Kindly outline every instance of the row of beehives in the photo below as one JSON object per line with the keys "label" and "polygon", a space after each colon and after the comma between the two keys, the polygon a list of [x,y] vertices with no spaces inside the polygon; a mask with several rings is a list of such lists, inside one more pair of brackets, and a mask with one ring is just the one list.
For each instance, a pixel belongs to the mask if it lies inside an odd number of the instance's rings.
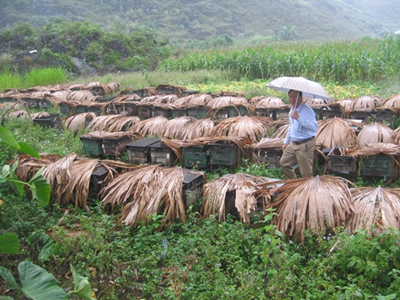
{"label": "row of beehives", "polygon": [[[371,229],[369,225],[379,225],[375,230],[384,230],[390,227],[399,228],[398,213],[400,194],[399,189],[377,188],[350,189],[347,182],[340,177],[327,175],[288,181],[262,177],[239,173],[226,175],[207,183],[203,172],[184,169],[179,167],[161,167],[157,165],[133,165],[111,160],[103,160],[79,157],[74,152],[62,158],[58,156],[44,154],[39,159],[24,155],[17,158],[19,162],[15,172],[20,180],[28,181],[41,167],[45,167],[42,174],[49,181],[52,196],[57,204],[63,206],[70,205],[90,210],[91,199],[101,199],[105,211],[120,205],[120,222],[124,222],[126,226],[135,226],[140,222],[145,222],[154,214],[165,214],[166,222],[170,224],[179,219],[182,223],[186,222],[186,209],[202,196],[202,211],[204,218],[216,214],[220,221],[224,221],[229,213],[244,222],[250,222],[251,215],[261,211],[267,212],[268,207],[275,208],[277,213],[273,220],[278,230],[301,241],[304,236],[304,228],[315,234],[323,234],[330,230],[344,225],[351,231],[359,229]],[[300,218],[310,220],[301,223]],[[296,214],[289,211],[295,207]],[[284,224],[293,223],[289,227]],[[64,174],[68,174],[67,181]],[[321,214],[327,218],[320,218]]]}
{"label": "row of beehives", "polygon": [[[147,88],[138,90],[128,89],[119,92],[117,96],[110,96],[119,89],[119,83],[110,83],[109,87],[96,82],[84,85],[62,85],[42,90],[33,88],[23,91],[12,90],[0,95],[0,101],[20,100],[25,101],[33,107],[41,107],[45,108],[54,105],[60,108],[61,115],[72,115],[87,112],[93,112],[97,115],[113,114],[115,113],[146,118],[162,115],[168,118],[182,116],[189,116],[197,118],[203,118],[210,117],[216,119],[223,119],[240,115],[250,115],[267,116],[275,120],[287,118],[289,107],[279,97],[263,96],[254,97],[248,100],[242,94],[233,92],[223,92],[216,94],[199,94],[194,91],[189,91],[184,87],[169,85],[160,85],[156,88]],[[397,116],[400,105],[400,99],[399,95],[392,96],[385,100],[373,95],[367,95],[354,99],[333,100],[311,99],[305,98],[305,102],[315,110],[317,119],[324,119],[332,117],[340,117],[354,119],[360,119],[365,123],[372,121],[391,123],[393,116]]]}

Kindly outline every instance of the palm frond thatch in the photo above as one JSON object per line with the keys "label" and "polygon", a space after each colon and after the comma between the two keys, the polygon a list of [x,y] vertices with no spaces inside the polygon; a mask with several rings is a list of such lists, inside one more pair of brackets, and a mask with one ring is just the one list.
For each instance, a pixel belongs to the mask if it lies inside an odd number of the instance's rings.
{"label": "palm frond thatch", "polygon": [[375,122],[368,125],[363,126],[363,127],[357,136],[357,140],[359,144],[382,143],[393,143],[392,135],[393,131],[390,127],[381,123],[377,123]]}
{"label": "palm frond thatch", "polygon": [[400,94],[397,94],[390,97],[383,101],[382,106],[383,107],[389,109],[394,109],[398,111],[399,109],[400,111]]}
{"label": "palm frond thatch", "polygon": [[107,130],[111,132],[130,131],[132,131],[133,126],[138,123],[140,122],[140,118],[136,116],[122,116],[119,118],[114,118],[110,119],[107,125]]}
{"label": "palm frond thatch", "polygon": [[163,168],[156,165],[143,165],[125,173],[121,174],[109,182],[99,193],[101,197],[104,206],[108,204],[115,205],[123,205],[120,222],[124,222],[128,226],[136,226],[139,221],[146,222],[153,213],[162,213],[166,215],[166,219],[170,223],[174,222],[176,218],[180,218],[184,224],[186,221],[186,213],[182,191],[183,173],[182,169],[178,167],[170,168]]}
{"label": "palm frond thatch", "polygon": [[351,189],[354,202],[354,213],[348,220],[346,227],[352,232],[353,232],[359,229],[365,229],[371,234],[381,233],[390,228],[400,229],[400,189],[396,188],[384,188],[380,187],[371,187],[355,188]]}
{"label": "palm frond thatch", "polygon": [[235,214],[236,210],[240,221],[248,223],[250,222],[250,215],[258,210],[257,205],[257,200],[253,193],[258,189],[259,184],[273,181],[273,179],[245,174],[237,173],[223,176],[204,185],[203,199],[204,199],[203,205],[204,215],[205,217],[209,217],[212,215],[218,215],[219,221],[225,221],[228,213],[232,213]]}
{"label": "palm frond thatch", "polygon": [[99,98],[98,97],[93,95],[89,90],[78,90],[72,92],[68,95],[67,100],[77,101],[80,102],[91,101],[95,101]]}
{"label": "palm frond thatch", "polygon": [[383,99],[378,96],[374,95],[366,95],[358,98],[356,100],[352,109],[352,110],[359,111],[370,111],[375,110],[375,108],[379,106],[383,103]]}
{"label": "palm frond thatch", "polygon": [[341,118],[331,118],[319,122],[319,128],[317,132],[316,137],[317,142],[323,144],[327,148],[341,146],[346,146],[355,145],[357,140],[356,139],[356,133],[351,127],[348,122]]}
{"label": "palm frond thatch", "polygon": [[159,116],[143,120],[139,122],[132,127],[132,131],[136,131],[141,133],[144,136],[151,135],[155,137],[162,137],[163,135],[168,122],[168,119],[163,116]]}
{"label": "palm frond thatch", "polygon": [[278,128],[276,130],[271,136],[271,138],[285,138],[289,129],[290,125],[291,124],[287,124],[289,123],[285,121],[286,124],[282,125]]}
{"label": "palm frond thatch", "polygon": [[169,120],[165,128],[165,130],[163,134],[164,137],[178,139],[183,139],[184,137],[185,129],[189,124],[194,122],[198,120],[192,117],[184,116],[180,117]]}
{"label": "palm frond thatch", "polygon": [[258,142],[268,133],[269,125],[272,121],[269,118],[261,117],[237,116],[239,117],[233,117],[222,120],[214,129],[213,136],[232,136],[237,137],[246,138],[250,139],[253,143]]}
{"label": "palm frond thatch", "polygon": [[109,126],[117,120],[120,119],[124,118],[124,116],[120,115],[104,115],[102,116],[98,116],[91,121],[88,125],[88,128],[94,131],[108,131]]}
{"label": "palm frond thatch", "polygon": [[364,144],[357,147],[352,147],[347,149],[347,154],[354,157],[371,157],[376,156],[380,154],[391,156],[397,159],[400,155],[400,146],[395,144],[387,143],[370,143],[368,144]]}
{"label": "palm frond thatch", "polygon": [[95,117],[96,119],[96,114],[92,112],[86,112],[88,113],[83,113],[71,116],[65,120],[65,126],[68,131],[77,132],[82,129],[86,127],[87,124],[91,122]]}
{"label": "palm frond thatch", "polygon": [[27,182],[35,175],[37,171],[43,167],[46,167],[60,159],[60,155],[57,155],[45,153],[40,153],[40,158],[36,158],[26,154],[19,155],[8,163],[11,165],[18,160],[18,165],[15,171],[16,176],[17,175],[18,179],[22,181]]}
{"label": "palm frond thatch", "polygon": [[189,140],[201,137],[208,137],[212,136],[215,126],[215,121],[210,118],[206,118],[208,119],[198,119],[193,122],[189,123],[186,127],[182,128],[182,130],[181,135],[183,140]]}
{"label": "palm frond thatch", "polygon": [[277,97],[269,96],[258,96],[250,99],[249,102],[251,104],[257,109],[258,108],[273,108],[282,107],[286,106],[286,105],[282,99]]}
{"label": "palm frond thatch", "polygon": [[393,140],[394,145],[395,144],[399,144],[400,142],[400,127],[396,128],[396,129],[392,131],[392,135],[391,136]]}
{"label": "palm frond thatch", "polygon": [[170,95],[158,95],[150,96],[143,98],[140,100],[140,104],[162,103],[174,103],[178,98],[176,95],[172,94]]}
{"label": "palm frond thatch", "polygon": [[214,110],[219,109],[225,107],[242,105],[246,106],[250,105],[247,99],[243,97],[236,97],[224,96],[220,96],[222,97],[217,97],[211,100],[207,103],[207,107],[208,107]]}
{"label": "palm frond thatch", "polygon": [[288,237],[294,237],[298,242],[303,242],[305,237],[305,230],[308,230],[311,234],[320,235],[324,235],[328,231],[343,225],[353,212],[353,205],[352,196],[348,184],[352,184],[351,182],[339,177],[325,175],[313,177],[288,180],[281,186],[273,190],[277,195],[271,206],[276,209],[277,216],[274,217],[273,222],[277,225],[277,229]]}
{"label": "palm frond thatch", "polygon": [[333,99],[328,99],[312,98],[304,97],[304,100],[305,104],[313,108],[319,108],[324,107],[328,105],[334,101]]}

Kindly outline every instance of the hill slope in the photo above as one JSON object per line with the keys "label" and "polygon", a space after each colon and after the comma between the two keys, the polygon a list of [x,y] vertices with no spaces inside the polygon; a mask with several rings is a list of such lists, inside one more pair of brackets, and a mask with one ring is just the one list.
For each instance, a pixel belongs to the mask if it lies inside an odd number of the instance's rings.
{"label": "hill slope", "polygon": [[297,39],[306,40],[350,39],[365,36],[375,36],[387,31],[395,31],[400,29],[400,2],[396,0],[384,0],[377,2],[370,0],[351,0],[347,1],[335,0],[165,0],[161,1],[147,0],[88,0],[84,1],[74,0],[24,0],[14,1],[0,0],[0,26],[2,30],[17,23],[26,22],[36,26],[41,26],[57,18],[67,18],[73,21],[82,21],[89,20],[100,23],[102,27],[112,30],[117,26],[127,29],[137,26],[146,26],[157,29],[160,34],[165,36],[174,42],[181,42],[187,40],[205,40],[209,38],[216,38],[222,35],[227,35],[237,40],[244,40],[256,37],[274,37],[283,29],[295,29]]}

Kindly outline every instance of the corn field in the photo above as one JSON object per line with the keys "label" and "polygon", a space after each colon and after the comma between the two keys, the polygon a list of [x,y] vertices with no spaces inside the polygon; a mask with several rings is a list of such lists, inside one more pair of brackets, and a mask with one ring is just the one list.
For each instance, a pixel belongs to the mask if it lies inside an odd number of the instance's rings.
{"label": "corn field", "polygon": [[258,46],[244,49],[239,48],[210,51],[197,51],[177,59],[170,59],[163,62],[160,67],[166,71],[189,71],[205,69],[212,70],[228,70],[236,72],[242,77],[251,78],[261,78],[265,79],[283,76],[302,76],[319,81],[351,82],[359,80],[366,81],[378,81],[386,77],[390,77],[398,73],[400,69],[400,39],[394,36],[388,36],[383,39],[365,39],[354,41],[334,41],[322,44],[308,43],[284,43]]}

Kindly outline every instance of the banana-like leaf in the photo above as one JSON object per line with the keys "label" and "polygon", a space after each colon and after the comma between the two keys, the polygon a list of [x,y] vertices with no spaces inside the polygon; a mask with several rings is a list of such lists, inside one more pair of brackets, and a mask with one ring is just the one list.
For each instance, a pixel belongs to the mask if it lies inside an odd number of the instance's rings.
{"label": "banana-like leaf", "polygon": [[5,268],[1,266],[0,267],[0,276],[5,280],[7,284],[7,288],[11,290],[14,289],[19,289],[19,287],[13,275]]}
{"label": "banana-like leaf", "polygon": [[15,149],[20,149],[20,145],[19,144],[14,137],[10,131],[6,128],[2,126],[0,126],[0,142],[2,142],[10,146]]}
{"label": "banana-like leaf", "polygon": [[22,261],[18,266],[18,270],[20,279],[22,284],[22,288],[21,290],[25,296],[35,300],[51,299],[54,300],[64,300],[67,298],[67,294],[59,287],[56,279],[53,274],[49,273],[44,269],[32,263],[27,261]]}
{"label": "banana-like leaf", "polygon": [[6,233],[2,235],[0,235],[0,254],[15,254],[19,252],[19,247],[18,236],[14,233],[9,232],[11,233]]}
{"label": "banana-like leaf", "polygon": [[85,300],[91,300],[95,299],[91,297],[92,293],[89,281],[84,277],[76,273],[76,272],[75,268],[71,265],[70,266],[73,277],[74,283],[74,293]]}
{"label": "banana-like leaf", "polygon": [[32,197],[33,199],[37,199],[39,207],[43,207],[47,205],[48,205],[50,199],[51,191],[50,186],[46,178],[43,177],[42,174],[44,167],[42,167],[33,177],[29,182],[29,185],[31,189],[32,193]]}

